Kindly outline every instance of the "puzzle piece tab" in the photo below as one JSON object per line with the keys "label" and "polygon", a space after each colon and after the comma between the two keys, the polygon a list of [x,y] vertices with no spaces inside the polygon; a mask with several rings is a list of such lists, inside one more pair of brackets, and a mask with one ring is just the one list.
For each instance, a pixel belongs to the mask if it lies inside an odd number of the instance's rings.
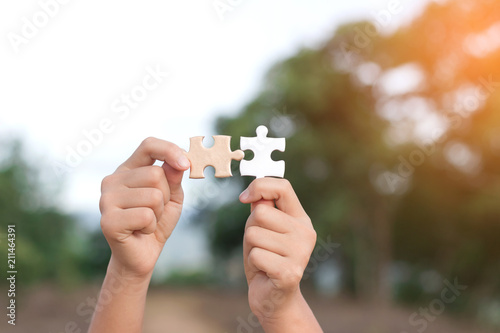
{"label": "puzzle piece tab", "polygon": [[220,178],[232,176],[231,167],[231,160],[242,160],[244,156],[243,151],[239,150],[231,151],[230,146],[231,136],[216,135],[218,136],[213,136],[214,144],[211,148],[205,148],[203,145],[203,136],[194,137],[190,138],[190,148],[189,152],[185,153],[191,164],[190,173],[190,178],[200,179],[204,177],[204,169],[208,166],[212,166],[215,170],[215,177]]}
{"label": "puzzle piece tab", "polygon": [[266,126],[259,126],[256,131],[257,137],[250,138],[248,137],[240,137],[240,148],[243,150],[252,150],[254,153],[254,157],[251,161],[245,160],[240,161],[240,172],[242,176],[254,176],[257,178],[261,178],[267,176],[284,177],[285,167],[285,163],[283,160],[279,161],[275,161],[271,159],[271,153],[276,150],[284,152],[286,143],[285,138],[267,138],[268,130]]}

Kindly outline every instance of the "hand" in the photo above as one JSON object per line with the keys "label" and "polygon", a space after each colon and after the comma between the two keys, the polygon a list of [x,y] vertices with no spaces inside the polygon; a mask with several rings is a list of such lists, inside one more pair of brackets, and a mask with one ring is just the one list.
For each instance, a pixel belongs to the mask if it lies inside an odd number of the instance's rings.
{"label": "hand", "polygon": [[[100,210],[102,215],[101,226],[104,234],[112,250],[112,255],[108,269],[113,269],[134,278],[150,277],[159,256],[166,241],[170,236],[180,217],[184,197],[181,183],[183,172],[189,168],[189,161],[178,146],[169,142],[154,138],[146,138],[128,160],[121,165],[114,173],[104,178],[101,188]],[[153,166],[156,160],[164,161],[162,166]]]}
{"label": "hand", "polygon": [[[261,178],[253,181],[240,196],[241,203],[251,203],[251,213],[246,224],[243,247],[245,272],[249,288],[249,302],[252,311],[258,318],[266,332],[298,332],[306,326],[308,332],[312,332],[311,327],[315,327],[321,330],[300,292],[300,282],[316,242],[316,233],[308,216],[303,209],[289,182],[283,179],[267,178]],[[307,322],[297,324],[291,329],[290,323],[295,323],[298,317],[302,318],[310,313]]]}

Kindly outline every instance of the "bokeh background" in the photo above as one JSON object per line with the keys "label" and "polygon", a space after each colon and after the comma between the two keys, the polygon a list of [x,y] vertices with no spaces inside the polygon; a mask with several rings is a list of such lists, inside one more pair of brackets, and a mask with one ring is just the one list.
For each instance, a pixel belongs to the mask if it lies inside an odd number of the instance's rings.
{"label": "bokeh background", "polygon": [[[0,97],[0,309],[7,305],[7,225],[16,224],[18,313],[16,328],[0,321],[1,332],[86,332],[110,253],[99,227],[99,182],[127,158],[145,137],[154,136],[173,142],[188,150],[190,136],[205,135],[208,147],[214,134],[233,135],[233,149],[238,148],[239,136],[254,136],[257,125],[267,125],[272,136],[287,138],[287,151],[272,156],[286,161],[286,173],[318,231],[318,243],[301,285],[325,332],[500,332],[500,90],[500,6],[494,0],[428,1],[419,0],[283,1],[244,0],[238,1],[22,1],[0,3],[1,30]],[[242,235],[249,208],[236,200],[239,193],[252,179],[240,176],[235,162],[233,178],[215,180],[209,167],[204,180],[184,180],[187,202],[180,222],[160,257],[148,298],[144,332],[261,332],[247,304],[241,249]]]}

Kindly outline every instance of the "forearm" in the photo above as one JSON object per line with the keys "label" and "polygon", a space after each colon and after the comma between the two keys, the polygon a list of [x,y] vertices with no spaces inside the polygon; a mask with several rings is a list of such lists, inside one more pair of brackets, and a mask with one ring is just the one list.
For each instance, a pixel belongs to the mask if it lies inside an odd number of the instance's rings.
{"label": "forearm", "polygon": [[266,333],[301,333],[305,332],[312,333],[322,333],[323,331],[309,306],[300,292],[299,290],[297,293],[287,306],[287,307],[280,310],[279,313],[272,314],[268,317],[258,318],[263,328]]}
{"label": "forearm", "polygon": [[151,275],[141,278],[128,276],[111,258],[91,324],[89,329],[89,333],[111,333],[115,332],[126,333],[135,333],[142,332],[142,328],[147,291],[150,281]]}

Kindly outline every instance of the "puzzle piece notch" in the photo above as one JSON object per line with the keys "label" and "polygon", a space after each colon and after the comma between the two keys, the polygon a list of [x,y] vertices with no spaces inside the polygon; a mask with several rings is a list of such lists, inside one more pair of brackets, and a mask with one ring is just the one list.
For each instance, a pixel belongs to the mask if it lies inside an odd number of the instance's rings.
{"label": "puzzle piece notch", "polygon": [[243,151],[239,150],[231,151],[230,146],[231,136],[215,135],[217,136],[213,136],[214,142],[213,146],[210,148],[206,148],[203,144],[204,135],[190,138],[190,151],[185,153],[191,164],[190,171],[190,178],[197,179],[204,179],[204,169],[208,166],[214,167],[215,171],[215,177],[220,178],[228,177],[232,176],[231,167],[231,160],[235,160],[239,161],[243,159],[244,155]]}
{"label": "puzzle piece notch", "polygon": [[286,138],[267,138],[268,130],[266,126],[261,125],[256,130],[257,137],[240,137],[240,148],[243,150],[252,150],[254,153],[254,158],[251,160],[242,160],[240,163],[240,174],[243,176],[254,176],[257,178],[271,176],[283,178],[285,170],[285,163],[283,160],[279,161],[275,161],[271,159],[272,152],[276,150],[283,152],[285,151],[286,142]]}

